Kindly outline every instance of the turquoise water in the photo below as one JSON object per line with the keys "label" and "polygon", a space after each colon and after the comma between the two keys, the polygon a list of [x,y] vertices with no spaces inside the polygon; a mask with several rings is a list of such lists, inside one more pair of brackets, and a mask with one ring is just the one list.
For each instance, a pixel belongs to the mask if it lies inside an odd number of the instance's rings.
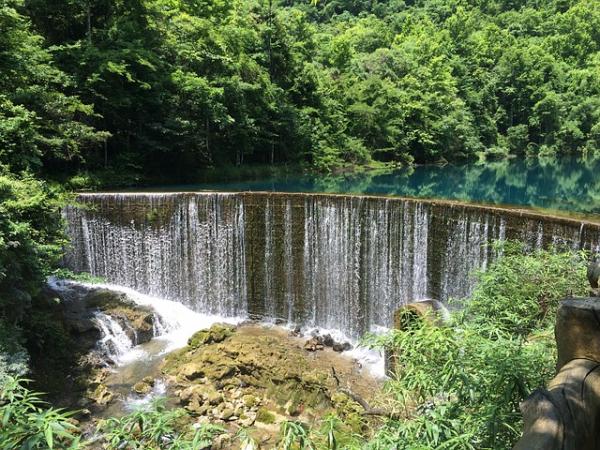
{"label": "turquoise water", "polygon": [[539,208],[592,215],[600,214],[600,159],[561,158],[563,159],[532,160],[516,159],[480,164],[433,166],[420,166],[384,172],[371,172],[326,176],[313,174],[291,173],[254,177],[236,181],[214,182],[186,185],[160,186],[161,191],[194,190],[311,192],[370,194],[449,199],[490,204]]}

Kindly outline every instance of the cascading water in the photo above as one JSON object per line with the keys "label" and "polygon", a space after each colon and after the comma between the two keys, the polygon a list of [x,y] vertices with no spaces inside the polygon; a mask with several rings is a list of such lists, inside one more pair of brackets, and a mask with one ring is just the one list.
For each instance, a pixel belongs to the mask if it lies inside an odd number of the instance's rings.
{"label": "cascading water", "polygon": [[222,194],[218,193],[142,194],[82,194],[79,207],[68,207],[65,212],[73,245],[66,262],[71,269],[105,277],[109,282],[135,289],[146,294],[179,302],[198,312],[229,317],[249,315],[295,323],[303,326],[336,329],[353,338],[378,326],[391,326],[393,311],[404,303],[429,297],[444,301],[469,295],[474,285],[473,272],[486,267],[499,254],[488,244],[495,239],[519,239],[534,248],[554,244],[565,244],[573,248],[598,248],[600,225],[591,222],[544,216],[537,213],[436,201],[358,196],[261,193]]}
{"label": "cascading water", "polygon": [[101,353],[109,360],[115,363],[119,363],[124,356],[134,347],[134,344],[125,331],[119,322],[109,315],[99,311],[94,314],[92,321],[97,325],[101,332],[102,336],[97,345]]}

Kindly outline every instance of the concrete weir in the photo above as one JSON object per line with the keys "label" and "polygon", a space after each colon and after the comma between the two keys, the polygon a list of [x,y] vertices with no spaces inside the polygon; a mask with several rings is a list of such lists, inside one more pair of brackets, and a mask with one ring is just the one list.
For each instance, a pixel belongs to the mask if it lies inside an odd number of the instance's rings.
{"label": "concrete weir", "polygon": [[65,262],[70,269],[104,277],[110,282],[132,288],[144,293],[182,302],[196,311],[231,316],[249,315],[282,320],[302,325],[336,329],[354,337],[378,326],[391,326],[394,311],[400,306],[417,299],[436,298],[444,301],[469,295],[474,285],[473,272],[486,267],[498,254],[488,243],[494,240],[518,239],[535,248],[556,244],[576,248],[598,249],[600,242],[600,222],[542,214],[534,211],[476,205],[459,202],[371,196],[251,192],[233,193],[190,192],[186,193],[100,193],[79,195],[77,206],[65,208],[65,215],[72,244]]}

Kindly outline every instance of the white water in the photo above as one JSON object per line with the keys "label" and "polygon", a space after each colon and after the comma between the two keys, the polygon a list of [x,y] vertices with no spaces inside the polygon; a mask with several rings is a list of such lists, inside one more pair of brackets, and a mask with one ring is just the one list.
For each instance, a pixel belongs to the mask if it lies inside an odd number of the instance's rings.
{"label": "white water", "polygon": [[164,380],[160,379],[156,379],[154,382],[154,386],[150,392],[140,397],[140,396],[136,394],[132,394],[128,395],[124,401],[124,405],[126,410],[131,411],[147,408],[153,400],[159,397],[164,397],[166,393],[167,386]]}
{"label": "white water", "polygon": [[[216,323],[223,323],[238,324],[243,321],[245,317],[226,317],[195,312],[181,303],[139,293],[132,289],[112,284],[99,283],[99,284],[82,283],[69,280],[57,280],[52,278],[47,281],[52,288],[59,291],[74,286],[83,286],[89,288],[103,288],[126,294],[129,299],[138,305],[152,308],[156,314],[157,318],[154,329],[155,335],[154,339],[165,342],[159,354],[164,354],[185,346],[188,340],[196,331],[207,328]],[[118,365],[123,365],[149,355],[140,347],[135,345],[129,338],[118,321],[108,315],[101,312],[96,312],[93,319],[102,331],[103,336],[99,344],[100,348]]]}
{"label": "white water", "polygon": [[97,345],[100,351],[116,364],[120,364],[126,361],[128,356],[132,351],[134,344],[125,332],[120,323],[109,315],[99,311],[94,313],[93,321],[101,330],[102,336]]}
{"label": "white water", "polygon": [[154,338],[165,341],[167,345],[161,353],[167,353],[171,351],[186,346],[188,340],[196,331],[207,328],[216,323],[221,323],[238,324],[245,320],[245,317],[225,317],[218,315],[204,314],[196,312],[187,307],[181,303],[143,294],[129,288],[111,284],[95,284],[86,286],[104,288],[124,293],[134,302],[141,306],[151,307],[156,313],[159,316],[162,328],[162,333]]}
{"label": "white water", "polygon": [[[154,340],[164,342],[157,353],[150,354],[141,346],[135,346],[118,322],[110,316],[101,312],[96,312],[93,319],[102,331],[103,335],[99,343],[100,349],[118,366],[123,366],[144,358],[161,356],[186,345],[188,340],[196,331],[207,328],[216,323],[227,323],[236,325],[247,319],[243,317],[226,317],[197,313],[181,303],[139,293],[132,289],[112,284],[98,283],[82,283],[69,280],[58,280],[51,278],[48,283],[56,290],[67,289],[71,286],[82,286],[90,288],[102,288],[126,294],[129,299],[141,306],[152,308],[156,314]],[[350,351],[341,352],[343,356],[356,360],[365,371],[375,378],[385,378],[384,358],[381,352],[358,346],[358,341],[349,337],[340,330],[311,327],[301,329],[301,334],[308,339],[315,331],[323,336],[329,334],[337,343],[349,342],[353,347]],[[152,391],[142,398],[133,395],[125,401],[125,406],[133,408],[146,405],[153,398],[160,395],[160,389],[164,390],[164,384],[158,379]],[[370,331],[380,334],[388,329],[383,327],[375,327]],[[282,327],[293,330],[292,324]],[[275,326],[271,323],[263,322],[263,325]]]}

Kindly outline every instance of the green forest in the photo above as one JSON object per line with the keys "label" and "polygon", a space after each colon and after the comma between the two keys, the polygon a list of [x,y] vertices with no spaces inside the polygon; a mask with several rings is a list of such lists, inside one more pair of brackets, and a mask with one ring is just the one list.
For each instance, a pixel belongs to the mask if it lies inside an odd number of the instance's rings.
{"label": "green forest", "polygon": [[4,169],[17,173],[24,171],[86,183],[87,177],[104,172],[133,177],[192,177],[201,168],[258,163],[302,163],[320,171],[384,162],[427,162],[512,154],[543,155],[595,152],[600,142],[600,6],[596,0],[532,0],[524,2],[463,0],[381,1],[373,0],[297,1],[71,0],[67,1],[3,0],[1,15],[0,147]]}

